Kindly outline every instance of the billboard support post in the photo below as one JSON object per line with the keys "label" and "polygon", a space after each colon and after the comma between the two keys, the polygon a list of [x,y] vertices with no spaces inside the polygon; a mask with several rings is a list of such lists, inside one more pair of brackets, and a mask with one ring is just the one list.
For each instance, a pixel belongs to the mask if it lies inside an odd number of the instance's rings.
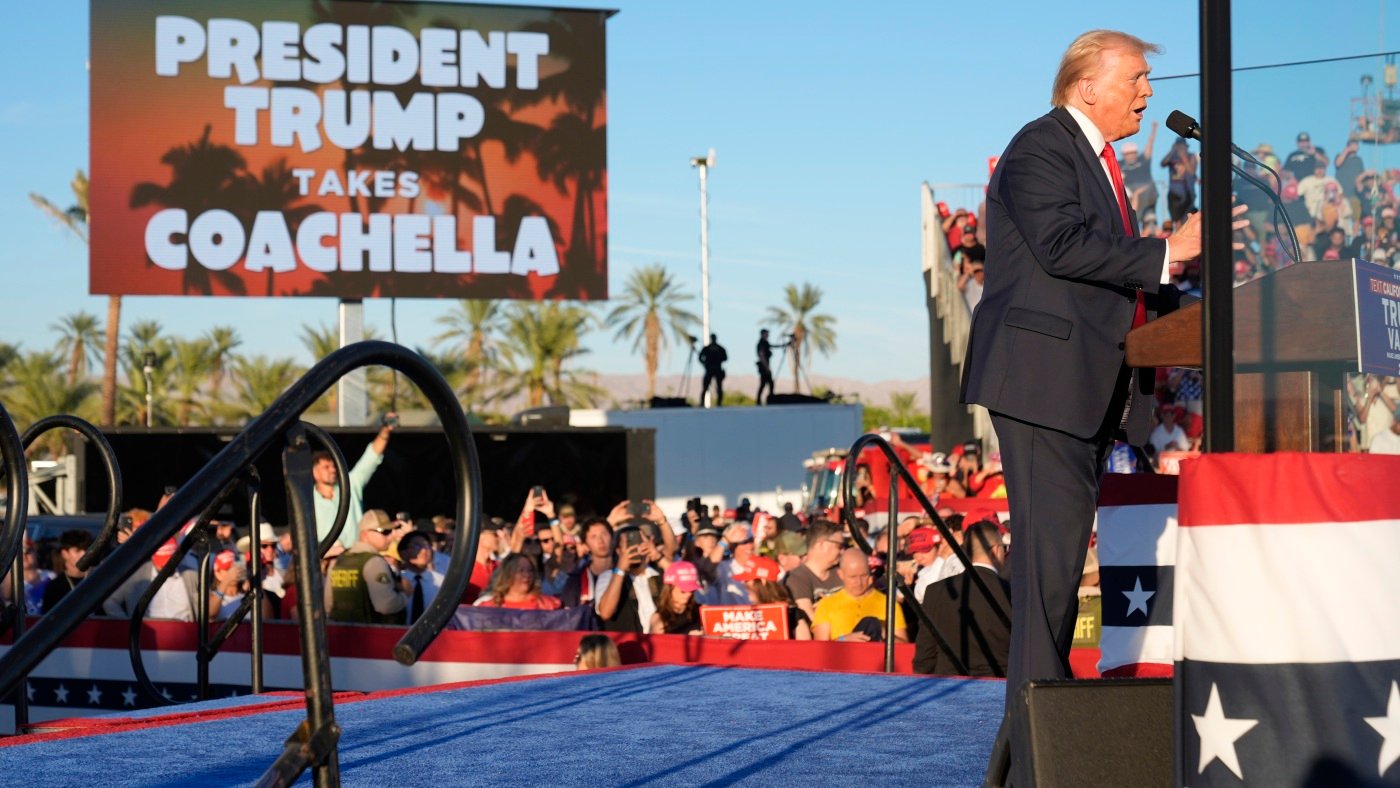
{"label": "billboard support post", "polygon": [[[369,407],[367,385],[367,371],[362,366],[341,377],[337,384],[337,426],[362,426],[368,424]],[[339,344],[340,348],[364,340],[364,308],[362,300],[341,299],[338,306]]]}

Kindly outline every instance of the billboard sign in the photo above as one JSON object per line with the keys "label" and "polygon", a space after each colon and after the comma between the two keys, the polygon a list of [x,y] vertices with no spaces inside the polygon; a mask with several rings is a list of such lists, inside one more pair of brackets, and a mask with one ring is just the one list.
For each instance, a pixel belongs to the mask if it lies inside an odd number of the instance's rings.
{"label": "billboard sign", "polygon": [[95,294],[372,297],[607,298],[605,25],[609,12],[458,4],[360,2],[356,0],[93,0],[91,56],[91,224],[90,291]]}

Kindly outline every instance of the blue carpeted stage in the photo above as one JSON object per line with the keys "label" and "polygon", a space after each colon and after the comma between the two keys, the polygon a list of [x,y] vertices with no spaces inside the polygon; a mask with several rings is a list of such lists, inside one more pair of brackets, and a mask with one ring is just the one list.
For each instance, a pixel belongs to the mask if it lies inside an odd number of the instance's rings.
{"label": "blue carpeted stage", "polygon": [[[1004,684],[999,681],[689,666],[646,666],[427,690],[393,692],[356,699],[338,698],[335,714],[343,729],[339,755],[344,782],[353,785],[719,785],[741,783],[772,785],[902,784],[973,785],[980,783],[1001,713]],[[172,708],[180,717],[163,725],[160,717],[131,718],[134,729],[113,720],[115,731],[56,738],[32,737],[0,748],[0,759],[30,786],[244,784],[256,779],[280,752],[283,740],[305,716],[303,706],[256,712],[243,698]],[[202,721],[196,709],[221,717]]]}

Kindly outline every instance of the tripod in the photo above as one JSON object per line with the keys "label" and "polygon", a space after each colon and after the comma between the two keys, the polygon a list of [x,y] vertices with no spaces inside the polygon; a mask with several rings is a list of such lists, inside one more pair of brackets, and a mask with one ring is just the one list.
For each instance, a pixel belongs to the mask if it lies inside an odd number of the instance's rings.
{"label": "tripod", "polygon": [[689,383],[692,375],[693,363],[697,356],[696,341],[696,337],[688,337],[689,341],[689,350],[682,377],[675,395],[683,400],[687,398]]}
{"label": "tripod", "polygon": [[[811,390],[811,384],[800,361],[797,365],[797,372],[794,393],[801,393],[801,383],[805,380],[809,393]],[[779,363],[776,368],[782,370],[785,366],[789,348],[793,345],[795,338],[792,334],[788,334],[787,339],[783,344],[779,346],[782,350]]]}

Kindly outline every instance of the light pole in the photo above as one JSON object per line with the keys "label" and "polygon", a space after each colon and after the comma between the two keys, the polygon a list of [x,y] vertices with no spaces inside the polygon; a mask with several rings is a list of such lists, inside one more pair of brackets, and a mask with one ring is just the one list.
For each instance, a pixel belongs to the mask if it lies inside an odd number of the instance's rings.
{"label": "light pole", "polygon": [[699,174],[700,198],[701,264],[702,341],[708,342],[711,331],[710,326],[708,217],[707,177],[709,168],[715,165],[715,151],[712,147],[706,156],[690,158],[691,166],[698,168]]}
{"label": "light pole", "polygon": [[151,352],[146,352],[144,356],[143,373],[144,374],[146,407],[145,418],[145,427],[149,429],[152,425],[153,393],[152,388],[152,376],[155,369],[156,359],[156,355]]}

